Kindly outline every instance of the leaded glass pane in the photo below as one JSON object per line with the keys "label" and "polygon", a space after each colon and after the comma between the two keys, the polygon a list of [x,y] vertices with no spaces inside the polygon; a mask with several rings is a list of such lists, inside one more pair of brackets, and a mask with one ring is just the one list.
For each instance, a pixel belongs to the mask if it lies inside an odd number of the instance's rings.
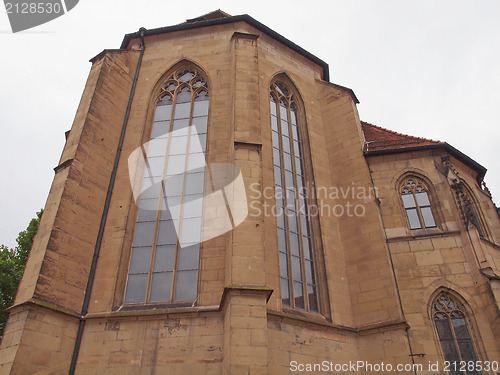
{"label": "leaded glass pane", "polygon": [[194,270],[198,268],[199,256],[199,244],[194,244],[190,246],[182,247],[179,251],[179,255],[178,270]]}
{"label": "leaded glass pane", "polygon": [[[149,203],[153,198],[157,201],[161,193],[161,184],[154,184],[150,186],[150,185],[146,183],[150,181],[144,181],[144,187],[148,186],[150,187],[145,188],[141,194],[141,201],[144,203]],[[158,205],[156,202],[156,205],[151,207],[154,207],[154,209],[158,209]]]}
{"label": "leaded glass pane", "polygon": [[419,229],[422,227],[421,226],[417,211],[415,208],[411,208],[413,209],[408,209],[406,210],[411,229]]}
{"label": "leaded glass pane", "polygon": [[188,163],[187,170],[190,171],[198,170],[202,168],[204,169],[206,164],[205,161],[205,154],[203,153],[198,153],[190,152],[188,160]]}
{"label": "leaded glass pane", "polygon": [[280,272],[280,276],[284,278],[286,278],[288,275],[288,270],[287,266],[288,264],[287,257],[286,253],[280,252],[279,251],[279,256]]}
{"label": "leaded glass pane", "polygon": [[198,101],[194,103],[193,116],[195,118],[197,117],[208,116],[209,106],[209,102],[207,101],[202,101],[198,102]]}
{"label": "leaded glass pane", "polygon": [[281,100],[279,108],[280,110],[280,118],[285,121],[288,121],[288,117],[287,113],[286,104],[282,101]]}
{"label": "leaded glass pane", "polygon": [[[196,102],[203,101],[207,101],[209,100],[208,93],[205,91],[203,90],[199,92],[194,100]],[[208,107],[207,108],[208,110]],[[207,113],[208,115],[208,112]]]}
{"label": "leaded glass pane", "polygon": [[276,210],[277,224],[278,228],[284,229],[285,227],[284,212],[280,208],[279,212],[278,209]]}
{"label": "leaded glass pane", "polygon": [[178,271],[177,278],[175,298],[177,300],[192,300],[196,299],[197,284],[197,280],[198,270],[190,270],[188,271]]}
{"label": "leaded glass pane", "polygon": [[424,222],[425,227],[434,227],[437,225],[436,224],[433,217],[432,212],[430,207],[423,207],[422,209],[421,207],[421,212]]}
{"label": "leaded glass pane", "polygon": [[143,201],[147,206],[148,204],[155,205],[153,209],[147,209],[139,208],[138,213],[137,222],[155,221],[156,219],[156,215],[157,211],[156,210],[158,203],[157,199],[148,199],[144,200],[141,200],[141,206]]}
{"label": "leaded glass pane", "polygon": [[185,194],[199,194],[203,193],[205,172],[199,172],[197,173],[190,173],[186,174],[185,185]]}
{"label": "leaded glass pane", "polygon": [[172,128],[172,132],[171,134],[173,138],[172,140],[173,142],[176,137],[185,137],[188,135],[189,125],[189,119],[185,118],[187,119],[178,119],[174,121]]}
{"label": "leaded glass pane", "polygon": [[293,173],[290,171],[285,171],[285,183],[286,187],[294,187]]}
{"label": "leaded glass pane", "polygon": [[144,273],[148,273],[151,253],[151,247],[138,247],[132,249],[130,264],[129,273],[133,274]]}
{"label": "leaded glass pane", "polygon": [[303,288],[302,283],[293,281],[293,285],[295,305],[298,308],[304,308]]}
{"label": "leaded glass pane", "polygon": [[316,287],[312,285],[308,285],[307,287],[308,291],[308,295],[309,305],[310,311],[318,312],[319,311],[317,302],[316,293]]}
{"label": "leaded glass pane", "polygon": [[147,159],[146,163],[146,167],[145,176],[150,177],[158,177],[162,176],[164,168],[165,161],[165,157],[151,157]]}
{"label": "leaded glass pane", "polygon": [[190,137],[189,153],[193,153],[204,152],[206,151],[206,134],[199,134],[198,137],[193,137],[195,136]]}
{"label": "leaded glass pane", "polygon": [[307,284],[313,285],[315,282],[314,277],[313,266],[312,261],[307,260],[305,263],[306,279]]}
{"label": "leaded glass pane", "polygon": [[298,235],[295,233],[291,232],[290,235],[290,246],[291,254],[294,255],[298,256],[300,255],[299,248],[299,244]]}
{"label": "leaded glass pane", "polygon": [[295,141],[293,141],[294,153],[294,154],[296,157],[300,157],[301,155],[300,149],[300,145],[299,142]]}
{"label": "leaded glass pane", "polygon": [[403,204],[405,208],[411,208],[416,207],[415,200],[413,194],[403,194],[402,196]]}
{"label": "leaded glass pane", "polygon": [[183,136],[181,137],[172,137],[171,139],[169,151],[169,156],[172,155],[183,155],[183,157],[186,153],[187,141],[187,136]]}
{"label": "leaded glass pane", "polygon": [[274,170],[275,184],[279,186],[282,186],[281,171],[279,167],[274,167]]}
{"label": "leaded glass pane", "polygon": [[272,139],[273,147],[275,147],[277,149],[281,148],[280,147],[279,141],[279,137],[278,133],[273,131],[272,134]]}
{"label": "leaded glass pane", "polygon": [[273,159],[274,165],[278,166],[279,168],[280,164],[280,157],[279,150],[275,148],[273,148]]}
{"label": "leaded glass pane", "polygon": [[154,272],[159,272],[172,271],[174,267],[174,263],[176,248],[175,243],[170,245],[161,245],[156,247],[156,251],[154,265]]}
{"label": "leaded glass pane", "polygon": [[192,134],[194,134],[195,129],[197,134],[207,134],[208,117],[204,116],[203,117],[199,117],[193,118],[192,123],[191,135]]}
{"label": "leaded glass pane", "polygon": [[271,126],[272,130],[277,132],[278,131],[277,118],[276,116],[271,116]]}
{"label": "leaded glass pane", "polygon": [[278,229],[278,242],[279,250],[282,251],[286,251],[286,234],[284,229]]}
{"label": "leaded glass pane", "polygon": [[294,256],[291,257],[292,263],[292,270],[293,280],[301,282],[302,281],[301,266],[301,261],[300,257]]}
{"label": "leaded glass pane", "polygon": [[297,117],[295,112],[292,108],[291,113],[291,123],[294,125],[298,124],[297,123]]}
{"label": "leaded glass pane", "polygon": [[182,223],[181,236],[181,242],[185,244],[194,243],[199,243],[201,236],[201,217],[195,218],[185,218]]}
{"label": "leaded glass pane", "polygon": [[281,131],[283,135],[284,136],[289,137],[289,135],[288,122],[282,119],[281,122]]}
{"label": "leaded glass pane", "polygon": [[189,102],[187,103],[180,103],[176,104],[175,109],[174,115],[174,119],[188,119],[190,116],[191,107],[191,103]]}
{"label": "leaded glass pane", "polygon": [[423,191],[421,192],[420,192],[415,193],[415,195],[418,205],[422,207],[423,206],[430,206],[430,203],[428,197],[427,192]]}
{"label": "leaded glass pane", "polygon": [[448,319],[436,319],[435,321],[438,333],[440,340],[451,340],[453,339],[452,332],[449,325]]}
{"label": "leaded glass pane", "polygon": [[[183,209],[183,218],[202,217],[203,200],[203,196],[201,193],[199,194],[186,195],[184,198],[184,202],[182,207]],[[195,230],[197,228],[192,228]]]}
{"label": "leaded glass pane", "polygon": [[271,111],[271,115],[276,116],[277,116],[276,107],[276,105],[274,101],[274,99],[271,95],[270,107]]}
{"label": "leaded glass pane", "polygon": [[297,219],[296,215],[289,215],[288,218],[289,229],[291,232],[298,233]]}
{"label": "leaded glass pane", "polygon": [[290,301],[289,286],[288,282],[289,283],[288,279],[284,278],[281,278],[281,287],[282,303],[285,305],[290,305]]}
{"label": "leaded glass pane", "polygon": [[177,239],[177,234],[174,220],[162,220],[159,224],[158,234],[157,245],[171,244],[175,244]]}
{"label": "leaded glass pane", "polygon": [[190,103],[191,101],[191,92],[190,92],[188,87],[186,86],[182,88],[180,92],[178,92],[176,102],[177,104],[184,103]]}
{"label": "leaded glass pane", "polygon": [[173,272],[154,272],[152,278],[150,297],[150,302],[158,302],[170,300],[171,286]]}
{"label": "leaded glass pane", "polygon": [[291,171],[292,171],[292,160],[291,155],[287,153],[283,153],[284,158],[284,166],[286,170]]}
{"label": "leaded glass pane", "polygon": [[[310,244],[310,238],[306,236],[304,236],[302,237],[303,241],[304,257],[309,260],[312,259],[311,247]],[[308,229],[303,227],[302,232],[304,233],[308,233]]]}
{"label": "leaded glass pane", "polygon": [[283,150],[285,152],[290,154],[291,152],[290,143],[290,139],[288,137],[284,136],[282,136]]}
{"label": "leaded glass pane", "polygon": [[187,82],[191,80],[194,76],[193,72],[188,71],[184,73],[178,78],[179,80],[180,81]]}
{"label": "leaded glass pane", "polygon": [[300,159],[297,157],[295,157],[295,162],[296,172],[298,175],[302,175],[303,174],[302,171],[302,165]]}
{"label": "leaded glass pane", "polygon": [[151,242],[151,238],[154,236],[155,222],[141,222],[136,224],[136,226],[133,246],[135,247],[146,246],[150,246]]}
{"label": "leaded glass pane", "polygon": [[168,134],[170,130],[170,121],[158,121],[160,122],[155,122],[154,121],[151,135],[151,139],[153,139],[163,137],[167,137]]}
{"label": "leaded glass pane", "polygon": [[171,113],[172,107],[171,105],[167,105],[165,106],[159,106],[156,108],[154,120],[155,122],[162,121],[169,121],[171,118]]}
{"label": "leaded glass pane", "polygon": [[166,174],[167,175],[169,176],[183,173],[185,169],[185,161],[186,157],[183,153],[183,155],[175,155],[169,156],[167,165]]}
{"label": "leaded glass pane", "polygon": [[147,154],[148,158],[150,157],[154,157],[163,156],[166,154],[167,138],[156,138],[158,139],[153,139],[147,143],[148,147]]}
{"label": "leaded glass pane", "polygon": [[127,283],[126,294],[124,302],[127,303],[131,303],[144,302],[147,282],[148,276],[147,274],[129,274]]}

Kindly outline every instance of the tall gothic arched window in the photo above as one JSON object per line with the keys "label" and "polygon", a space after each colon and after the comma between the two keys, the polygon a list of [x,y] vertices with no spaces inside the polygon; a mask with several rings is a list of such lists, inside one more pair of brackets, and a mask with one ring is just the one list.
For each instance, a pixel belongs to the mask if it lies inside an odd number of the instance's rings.
{"label": "tall gothic arched window", "polygon": [[474,365],[472,369],[466,365],[464,371],[459,370],[464,367],[462,362],[477,364],[477,358],[470,332],[464,308],[459,302],[448,293],[442,291],[434,300],[432,306],[432,313],[445,361],[450,362],[450,374],[457,375],[472,375],[481,374],[481,372],[476,370]]}
{"label": "tall gothic arched window", "polygon": [[414,176],[407,176],[402,182],[400,186],[400,193],[404,208],[405,209],[410,229],[419,229],[436,227],[436,224],[429,199],[428,188],[422,180]]}
{"label": "tall gothic arched window", "polygon": [[142,166],[138,173],[141,195],[135,199],[139,208],[136,223],[124,302],[128,304],[133,303],[148,303],[196,300],[197,294],[202,208],[205,173],[205,155],[209,102],[207,81],[198,69],[192,68],[181,68],[170,75],[161,87],[157,100],[150,141],[141,146],[139,162]]}
{"label": "tall gothic arched window", "polygon": [[275,80],[270,86],[270,100],[273,154],[276,200],[277,224],[282,303],[286,306],[317,312],[318,307],[314,261],[311,237],[311,231],[308,213],[306,185],[301,134],[304,128],[300,126],[299,105],[296,95],[289,85],[283,80]]}

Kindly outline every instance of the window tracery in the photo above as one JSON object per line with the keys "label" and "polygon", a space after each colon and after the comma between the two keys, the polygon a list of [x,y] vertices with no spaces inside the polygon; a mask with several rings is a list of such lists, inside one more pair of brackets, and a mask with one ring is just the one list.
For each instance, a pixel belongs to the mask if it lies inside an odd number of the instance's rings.
{"label": "window tracery", "polygon": [[407,176],[402,182],[400,186],[400,193],[404,208],[405,209],[410,229],[418,229],[436,227],[436,223],[434,218],[428,193],[429,190],[426,184],[420,179],[414,176]]}
{"label": "window tracery", "polygon": [[451,363],[450,368],[450,373],[454,375],[462,374],[473,375],[480,374],[480,371],[470,370],[467,366],[464,372],[460,371],[461,366],[460,361],[477,363],[477,358],[466,317],[465,310],[461,304],[448,293],[442,291],[435,299],[432,305],[432,314],[445,360]]}

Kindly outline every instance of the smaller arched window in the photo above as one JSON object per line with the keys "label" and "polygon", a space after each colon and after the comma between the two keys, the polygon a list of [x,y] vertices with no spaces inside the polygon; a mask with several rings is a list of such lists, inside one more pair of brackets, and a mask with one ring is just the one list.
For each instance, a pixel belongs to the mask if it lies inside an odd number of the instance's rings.
{"label": "smaller arched window", "polygon": [[400,186],[400,193],[404,209],[405,209],[410,229],[419,229],[436,227],[436,224],[432,210],[428,192],[429,190],[426,184],[420,179],[414,176],[407,176],[402,182]]}
{"label": "smaller arched window", "polygon": [[465,313],[464,307],[454,298],[449,293],[441,292],[436,297],[432,305],[432,313],[437,332],[445,360],[450,363],[450,374],[470,375],[481,374],[481,372],[474,369],[470,370],[467,366],[461,371],[462,364],[459,362],[464,362],[477,363],[477,358]]}

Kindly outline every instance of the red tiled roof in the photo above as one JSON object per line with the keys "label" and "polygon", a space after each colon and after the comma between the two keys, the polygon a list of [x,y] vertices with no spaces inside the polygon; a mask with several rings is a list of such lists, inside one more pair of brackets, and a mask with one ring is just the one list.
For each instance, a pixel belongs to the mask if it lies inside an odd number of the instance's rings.
{"label": "red tiled roof", "polygon": [[385,150],[398,148],[404,148],[437,144],[445,144],[445,142],[431,140],[424,138],[411,136],[399,133],[362,121],[361,124],[365,139],[364,151]]}

